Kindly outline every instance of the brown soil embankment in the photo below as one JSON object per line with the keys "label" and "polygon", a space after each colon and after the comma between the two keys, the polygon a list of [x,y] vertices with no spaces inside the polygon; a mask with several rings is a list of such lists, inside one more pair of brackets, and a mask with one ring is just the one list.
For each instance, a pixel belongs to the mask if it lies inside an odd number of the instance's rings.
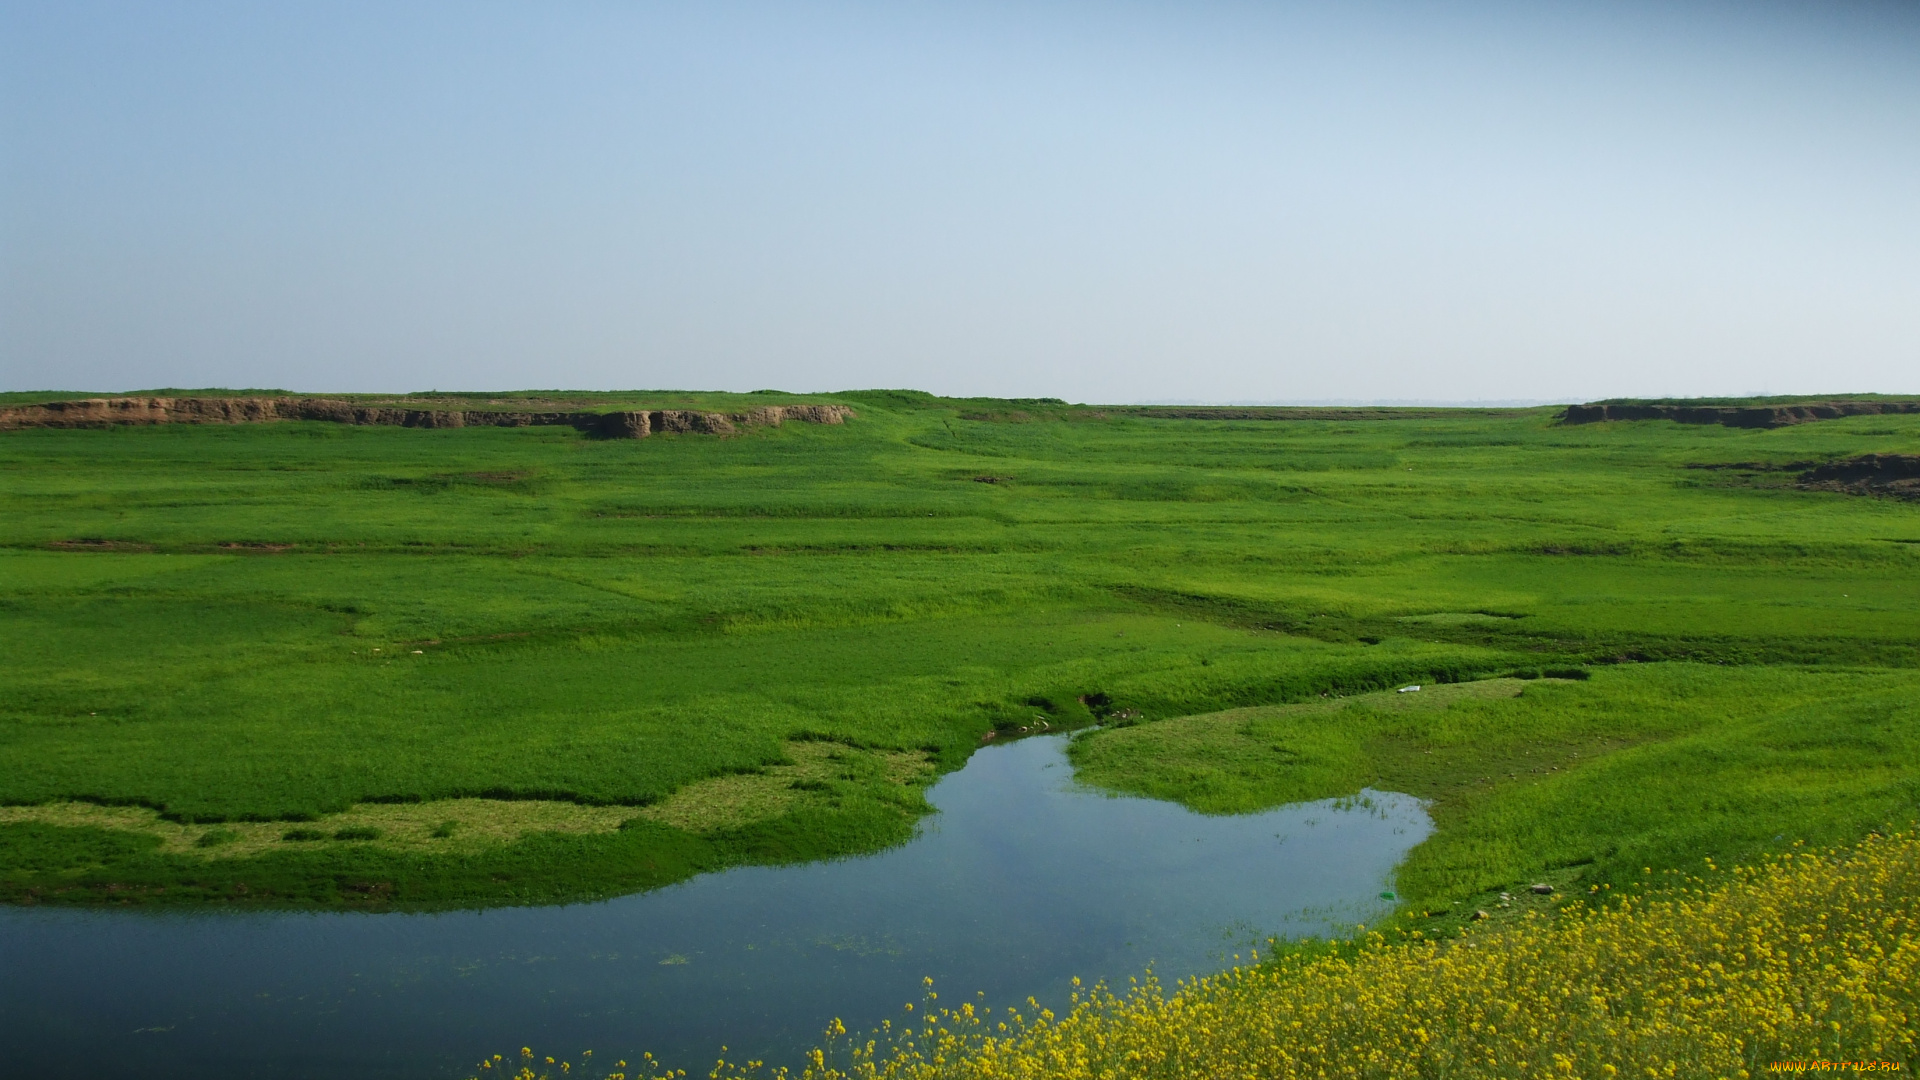
{"label": "brown soil embankment", "polygon": [[1225,406],[1170,407],[1152,406],[1115,409],[1117,414],[1154,419],[1304,421],[1417,420],[1474,418],[1507,418],[1517,410],[1505,408],[1391,406],[1253,406],[1247,407]]}
{"label": "brown soil embankment", "polygon": [[1870,454],[1814,467],[1802,475],[1800,486],[1813,489],[1843,491],[1857,494],[1884,495],[1907,499],[1920,500],[1920,455]]}
{"label": "brown soil embankment", "polygon": [[605,412],[456,410],[369,405],[323,398],[263,397],[122,397],[72,400],[0,409],[0,431],[34,427],[79,428],[165,424],[234,424],[297,420],[422,428],[566,426],[603,438],[642,438],[657,433],[731,434],[743,428],[779,425],[787,421],[840,425],[854,410],[837,404],[765,406],[737,413],[684,410],[646,410]]}
{"label": "brown soil embankment", "polygon": [[1920,401],[1838,401],[1769,405],[1708,405],[1599,403],[1568,406],[1561,419],[1564,424],[1583,424],[1610,421],[1663,419],[1692,424],[1715,424],[1740,428],[1771,428],[1851,416],[1920,413]]}

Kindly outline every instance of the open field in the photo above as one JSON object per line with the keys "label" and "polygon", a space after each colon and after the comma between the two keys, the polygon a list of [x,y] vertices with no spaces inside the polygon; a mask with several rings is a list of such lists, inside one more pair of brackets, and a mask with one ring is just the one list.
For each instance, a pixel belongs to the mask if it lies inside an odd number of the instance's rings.
{"label": "open field", "polygon": [[[714,867],[870,850],[910,835],[926,782],[994,734],[1112,722],[1074,748],[1084,778],[1221,813],[1382,788],[1430,797],[1439,829],[1401,874],[1408,913],[1439,924],[1531,880],[1588,888],[1639,870],[1748,859],[1797,841],[1840,842],[1920,813],[1920,504],[1797,487],[1792,474],[1758,466],[1920,452],[1920,415],[1857,416],[1766,430],[1645,421],[1559,426],[1550,409],[1229,420],[874,392],[833,395],[492,395],[448,407],[753,409],[773,402],[846,404],[852,420],[622,441],[561,427],[418,429],[303,422],[0,432],[0,894],[9,900],[418,906],[559,900],[641,889]],[[1525,675],[1412,702],[1358,694]]]}

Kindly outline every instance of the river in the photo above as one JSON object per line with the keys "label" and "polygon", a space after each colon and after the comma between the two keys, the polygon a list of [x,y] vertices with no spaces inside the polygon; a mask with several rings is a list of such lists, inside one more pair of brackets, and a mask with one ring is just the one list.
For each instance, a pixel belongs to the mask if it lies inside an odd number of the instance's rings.
{"label": "river", "polygon": [[1063,1001],[1072,976],[1122,985],[1150,966],[1165,980],[1226,967],[1268,937],[1340,933],[1382,914],[1393,868],[1432,828],[1419,801],[1387,792],[1215,818],[1168,803],[1099,793],[1074,783],[1061,735],[985,747],[928,792],[936,808],[909,843],[869,856],[796,866],[736,868],[642,894],[591,904],[436,913],[170,912],[0,908],[0,1038],[9,1074],[39,1077],[431,1078],[468,1076],[479,1057],[532,1045],[544,1054],[634,1058],[643,1050],[700,1076],[726,1044],[728,1058],[792,1062],[836,1016],[855,1032],[896,1016],[932,976],[944,1004],[984,994],[991,1004]]}

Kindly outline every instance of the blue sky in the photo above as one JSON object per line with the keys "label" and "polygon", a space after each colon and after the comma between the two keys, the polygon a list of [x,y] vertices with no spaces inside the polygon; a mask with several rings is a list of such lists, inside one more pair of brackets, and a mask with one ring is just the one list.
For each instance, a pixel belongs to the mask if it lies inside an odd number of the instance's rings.
{"label": "blue sky", "polygon": [[817,390],[877,386],[1080,400],[1581,399],[1608,395],[1920,390],[1920,5],[1908,2],[804,3],[0,3],[0,389],[242,385],[314,390],[670,387]]}

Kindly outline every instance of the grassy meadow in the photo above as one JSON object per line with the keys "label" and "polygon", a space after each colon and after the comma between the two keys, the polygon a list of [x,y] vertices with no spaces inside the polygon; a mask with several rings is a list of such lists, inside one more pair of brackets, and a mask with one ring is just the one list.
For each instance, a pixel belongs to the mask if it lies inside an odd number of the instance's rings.
{"label": "grassy meadow", "polygon": [[1445,926],[1540,880],[1581,891],[1715,858],[1731,864],[1802,842],[1841,843],[1920,816],[1920,504],[1796,489],[1790,473],[1716,467],[1920,451],[1920,417],[1875,415],[1762,431],[1644,421],[1562,427],[1548,409],[1326,413],[1282,421],[1161,418],[1130,410],[870,392],[833,395],[526,395],[444,399],[452,405],[716,408],[831,400],[858,411],[848,423],[606,441],[563,428],[410,429],[307,423],[0,432],[0,897],[13,902],[436,906],[557,901],[630,892],[722,866],[866,852],[911,836],[927,783],[984,743],[1030,727],[1093,728],[1072,750],[1083,780],[1223,813],[1387,788],[1429,798],[1438,830],[1401,871],[1409,922]]}

